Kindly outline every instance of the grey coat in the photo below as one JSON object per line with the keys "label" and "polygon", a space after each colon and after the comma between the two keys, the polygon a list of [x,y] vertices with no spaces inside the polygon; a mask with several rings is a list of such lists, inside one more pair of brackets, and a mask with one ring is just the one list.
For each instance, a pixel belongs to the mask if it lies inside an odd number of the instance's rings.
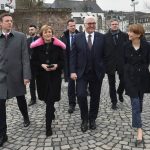
{"label": "grey coat", "polygon": [[4,36],[0,31],[0,99],[5,99],[23,95],[26,93],[26,88],[24,84],[24,79],[30,79],[31,77],[30,66],[29,57],[26,39],[25,35],[23,33],[15,31],[11,31],[11,32],[7,38],[6,40]]}

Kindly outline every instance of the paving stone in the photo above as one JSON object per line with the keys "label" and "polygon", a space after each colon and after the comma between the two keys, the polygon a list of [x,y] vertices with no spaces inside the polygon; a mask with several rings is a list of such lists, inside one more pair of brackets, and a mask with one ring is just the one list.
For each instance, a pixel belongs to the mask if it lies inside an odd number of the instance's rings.
{"label": "paving stone", "polygon": [[[46,132],[45,121],[45,102],[38,100],[36,104],[28,108],[31,123],[29,127],[25,128],[23,126],[23,119],[18,107],[16,99],[14,98],[6,102],[7,108],[7,122],[8,126],[7,130],[8,138],[8,142],[4,143],[3,147],[0,148],[0,150],[143,150],[143,144],[139,148],[135,148],[136,132],[131,126],[132,118],[131,109],[131,105],[130,100],[128,96],[124,95],[124,99],[125,99],[123,103],[118,102],[119,109],[116,111],[111,110],[111,101],[109,95],[109,88],[107,80],[105,76],[102,88],[101,99],[99,109],[99,113],[96,122],[97,126],[96,130],[89,130],[83,134],[80,128],[81,124],[81,120],[79,106],[77,105],[73,114],[68,114],[68,109],[67,86],[66,88],[63,81],[62,88],[62,99],[60,102],[56,102],[55,106],[56,110],[55,114],[56,118],[52,123],[53,136],[46,137],[45,132]],[[144,98],[143,105],[144,109],[143,110],[142,117],[144,132],[146,150],[150,150],[150,110],[149,112],[150,105],[149,101],[150,95],[146,94]],[[30,99],[29,88],[27,88],[27,93],[26,97],[28,103]],[[115,84],[118,85],[118,80]]]}

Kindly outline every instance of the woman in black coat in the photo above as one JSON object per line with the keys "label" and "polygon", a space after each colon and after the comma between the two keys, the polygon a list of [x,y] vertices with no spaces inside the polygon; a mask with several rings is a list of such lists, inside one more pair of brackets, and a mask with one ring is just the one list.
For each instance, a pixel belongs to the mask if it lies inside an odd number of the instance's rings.
{"label": "woman in black coat", "polygon": [[43,25],[41,28],[40,32],[41,38],[31,44],[31,48],[33,48],[34,46],[33,52],[34,50],[33,57],[33,62],[37,69],[38,82],[37,87],[40,98],[44,100],[46,103],[46,135],[51,137],[52,133],[51,124],[53,119],[55,118],[54,112],[55,112],[54,104],[55,102],[60,100],[61,88],[61,75],[64,63],[64,59],[62,46],[64,49],[65,47],[66,46],[62,42],[55,38],[53,38],[53,31],[51,27],[47,25]]}
{"label": "woman in black coat", "polygon": [[142,38],[144,34],[144,29],[142,25],[138,24],[134,24],[129,26],[128,31],[129,38],[129,42],[125,44],[124,49],[124,63],[125,61],[124,70],[124,77],[126,94],[130,96],[131,100],[132,112],[132,127],[138,128],[137,129],[137,135],[136,146],[142,142],[143,142],[143,134],[142,127],[141,114],[142,110],[143,98],[144,93],[146,93],[150,91],[149,84],[150,86],[150,76],[148,68],[150,60],[150,47],[148,43]]}

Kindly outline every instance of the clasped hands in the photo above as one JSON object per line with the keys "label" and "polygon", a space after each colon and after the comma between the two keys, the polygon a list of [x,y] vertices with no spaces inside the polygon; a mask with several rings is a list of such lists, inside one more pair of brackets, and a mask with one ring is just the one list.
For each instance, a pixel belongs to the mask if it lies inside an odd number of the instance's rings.
{"label": "clasped hands", "polygon": [[54,66],[50,68],[47,67],[50,65],[46,64],[42,64],[41,67],[47,71],[55,71],[57,69],[58,65],[56,64],[51,64]]}

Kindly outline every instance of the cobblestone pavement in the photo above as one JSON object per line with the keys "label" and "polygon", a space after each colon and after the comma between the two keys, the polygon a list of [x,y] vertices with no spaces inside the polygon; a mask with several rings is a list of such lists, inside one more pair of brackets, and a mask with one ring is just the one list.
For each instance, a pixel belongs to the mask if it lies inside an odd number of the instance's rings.
{"label": "cobblestone pavement", "polygon": [[[63,82],[62,89],[62,100],[56,104],[56,118],[53,122],[52,126],[53,130],[53,136],[46,138],[45,133],[45,102],[37,100],[37,104],[28,108],[30,117],[31,125],[27,128],[23,128],[23,122],[22,117],[18,108],[16,102],[15,98],[11,100],[7,101],[7,113],[8,135],[8,142],[5,143],[1,149],[2,150],[143,150],[143,143],[137,149],[135,146],[136,135],[136,131],[131,127],[131,112],[130,101],[128,97],[124,96],[125,100],[124,103],[118,102],[119,109],[116,111],[112,111],[111,106],[110,99],[108,93],[108,89],[107,78],[105,78],[103,82],[99,112],[98,117],[96,121],[97,125],[97,129],[93,131],[88,130],[85,134],[81,132],[80,127],[81,122],[80,117],[79,107],[77,105],[75,112],[71,115],[67,113],[68,108],[67,89]],[[142,115],[145,141],[145,150],[150,150],[150,95],[145,95],[144,106],[144,110]],[[28,92],[27,97],[28,103],[30,97]]]}

